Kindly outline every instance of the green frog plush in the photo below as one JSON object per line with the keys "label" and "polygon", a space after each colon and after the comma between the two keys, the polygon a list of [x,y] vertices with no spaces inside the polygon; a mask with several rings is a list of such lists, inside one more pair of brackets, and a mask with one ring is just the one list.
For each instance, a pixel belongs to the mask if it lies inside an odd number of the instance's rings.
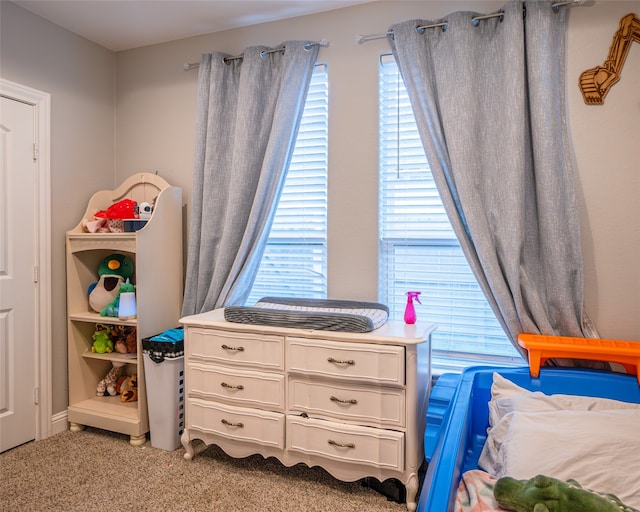
{"label": "green frog plush", "polygon": [[98,326],[96,330],[92,337],[93,341],[94,339],[91,349],[92,352],[100,354],[109,353],[113,352],[114,346],[112,341],[109,336],[108,331]]}
{"label": "green frog plush", "polygon": [[600,494],[590,490],[582,488],[578,483],[572,480],[564,481],[542,475],[539,475],[529,480],[518,480],[508,477],[504,477],[497,480],[494,490],[494,496],[501,508],[515,512],[639,512],[635,509],[626,506],[615,496],[611,494]]}

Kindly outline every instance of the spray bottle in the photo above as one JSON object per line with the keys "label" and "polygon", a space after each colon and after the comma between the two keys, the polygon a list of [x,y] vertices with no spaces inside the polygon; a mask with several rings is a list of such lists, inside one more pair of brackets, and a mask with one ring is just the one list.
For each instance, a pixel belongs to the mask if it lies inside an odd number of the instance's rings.
{"label": "spray bottle", "polygon": [[411,291],[406,293],[407,297],[407,302],[405,311],[404,315],[404,319],[405,323],[410,324],[414,324],[416,321],[416,315],[415,308],[413,302],[414,298],[420,305],[419,295],[422,293]]}

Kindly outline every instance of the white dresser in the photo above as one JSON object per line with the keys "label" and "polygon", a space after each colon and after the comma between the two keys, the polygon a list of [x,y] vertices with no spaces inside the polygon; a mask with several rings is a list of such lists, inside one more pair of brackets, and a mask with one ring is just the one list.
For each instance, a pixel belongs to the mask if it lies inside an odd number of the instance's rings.
{"label": "white dresser", "polygon": [[185,329],[186,422],[182,440],[188,461],[195,455],[191,442],[196,438],[208,444],[216,444],[232,457],[244,457],[254,454],[277,457],[286,467],[302,462],[310,466],[321,466],[339,480],[353,481],[366,477],[374,477],[381,481],[395,477],[407,487],[407,510],[415,511],[418,486],[418,471],[424,458],[423,441],[427,401],[430,388],[430,336],[435,326],[431,324],[408,325],[392,320],[371,333],[354,333],[261,326],[226,322],[222,309],[182,318]]}

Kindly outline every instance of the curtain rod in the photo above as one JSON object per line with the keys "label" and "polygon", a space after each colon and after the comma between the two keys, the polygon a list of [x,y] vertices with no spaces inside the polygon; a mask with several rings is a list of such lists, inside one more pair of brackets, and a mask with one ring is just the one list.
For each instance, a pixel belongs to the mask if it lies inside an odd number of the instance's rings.
{"label": "curtain rod", "polygon": [[[303,47],[307,50],[314,46],[326,47],[329,46],[329,42],[326,38],[319,41],[312,43],[306,43]],[[270,50],[265,50],[261,52],[261,56],[264,57],[267,55],[273,53],[282,52],[286,51],[284,45],[283,47]],[[186,62],[183,66],[184,71],[188,71],[199,67],[199,63],[194,63]],[[222,60],[226,63],[235,60],[243,59],[244,53],[236,56],[226,57]]]}
{"label": "curtain rod", "polygon": [[[360,35],[356,36],[357,43],[362,44],[374,40],[383,39],[393,34],[392,30],[388,32],[368,35]],[[552,3],[550,7],[557,13],[560,7],[571,6],[571,7],[583,5],[587,2],[583,0],[571,0]],[[448,23],[445,21],[443,22],[428,25],[424,25],[416,27],[417,33],[422,33],[427,29],[442,27],[444,32],[448,27]],[[480,21],[492,18],[503,16],[505,12],[501,11],[496,13],[471,18],[471,21],[474,26],[478,25]]]}

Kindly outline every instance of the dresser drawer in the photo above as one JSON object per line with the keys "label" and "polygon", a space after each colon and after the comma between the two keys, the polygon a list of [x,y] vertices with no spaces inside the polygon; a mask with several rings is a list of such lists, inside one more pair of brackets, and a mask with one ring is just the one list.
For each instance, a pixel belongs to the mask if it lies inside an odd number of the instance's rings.
{"label": "dresser drawer", "polygon": [[334,460],[349,464],[359,464],[381,468],[386,468],[400,471],[404,470],[404,434],[399,432],[368,427],[354,426],[295,416],[287,416],[287,449]]}
{"label": "dresser drawer", "polygon": [[284,434],[285,418],[284,414],[245,408],[237,407],[194,399],[187,399],[187,419],[189,428],[243,442],[249,442],[271,447],[284,448]]}
{"label": "dresser drawer", "polygon": [[284,348],[284,337],[275,335],[262,335],[250,333],[232,332],[199,328],[189,328],[187,332],[187,358],[215,362],[223,364],[240,365],[265,369],[283,370]]}
{"label": "dresser drawer", "polygon": [[287,370],[291,372],[328,377],[337,377],[370,383],[405,385],[405,367],[404,348],[400,346],[366,344],[292,338],[287,337]]}
{"label": "dresser drawer", "polygon": [[238,406],[256,407],[262,409],[284,411],[285,383],[284,375],[280,374],[228,368],[197,363],[188,363],[187,367],[189,386],[188,395],[192,397],[219,400]]}
{"label": "dresser drawer", "polygon": [[304,412],[311,416],[327,416],[343,421],[385,427],[404,427],[406,410],[405,405],[405,390],[401,388],[385,387],[372,387],[353,385],[344,386],[336,383],[305,380],[293,378],[288,383],[288,410],[294,412]]}

